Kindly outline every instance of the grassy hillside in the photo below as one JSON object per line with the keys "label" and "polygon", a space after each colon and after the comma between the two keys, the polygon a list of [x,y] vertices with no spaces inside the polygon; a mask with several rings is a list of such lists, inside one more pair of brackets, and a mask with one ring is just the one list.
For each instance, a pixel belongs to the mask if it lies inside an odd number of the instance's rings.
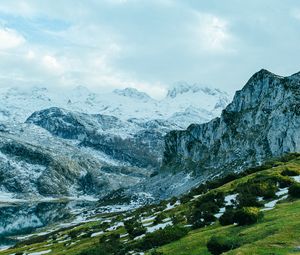
{"label": "grassy hillside", "polygon": [[277,205],[276,208],[265,213],[263,220],[256,224],[249,226],[237,226],[233,225],[227,226],[222,226],[218,223],[208,227],[192,231],[185,237],[177,241],[157,249],[167,255],[171,254],[182,255],[188,255],[211,254],[206,247],[208,240],[215,235],[219,236],[220,235],[235,237],[241,240],[242,245],[238,248],[228,252],[226,254],[269,254],[300,254],[300,201],[294,201],[292,202],[283,202]]}
{"label": "grassy hillside", "polygon": [[[300,199],[300,154],[292,154],[277,160],[271,161],[260,167],[249,169],[243,173],[224,176],[201,185],[180,198],[173,198],[167,201],[163,201],[159,204],[146,206],[133,211],[121,213],[96,215],[88,222],[60,229],[54,227],[46,228],[47,234],[38,234],[21,242],[12,249],[0,252],[0,254],[54,254],[58,255],[67,254],[75,255],[112,254],[140,254],[189,255],[212,254],[208,249],[207,245],[209,242],[214,249],[225,249],[227,254],[300,254]],[[221,254],[217,252],[213,254]]]}

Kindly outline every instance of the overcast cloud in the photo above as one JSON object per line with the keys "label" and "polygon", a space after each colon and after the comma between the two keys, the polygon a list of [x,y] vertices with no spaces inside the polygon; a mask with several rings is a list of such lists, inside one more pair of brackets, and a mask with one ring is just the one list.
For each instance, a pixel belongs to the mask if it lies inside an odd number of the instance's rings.
{"label": "overcast cloud", "polygon": [[63,0],[59,1],[47,0],[0,0],[0,86],[30,86],[35,85],[65,87],[83,85],[95,90],[106,90],[114,88],[135,87],[157,97],[162,96],[168,86],[177,81],[197,82],[232,92],[242,87],[250,76],[263,67],[280,75],[288,75],[300,71],[300,2],[295,0],[253,0],[249,1],[231,0],[213,0],[207,1],[177,0]]}

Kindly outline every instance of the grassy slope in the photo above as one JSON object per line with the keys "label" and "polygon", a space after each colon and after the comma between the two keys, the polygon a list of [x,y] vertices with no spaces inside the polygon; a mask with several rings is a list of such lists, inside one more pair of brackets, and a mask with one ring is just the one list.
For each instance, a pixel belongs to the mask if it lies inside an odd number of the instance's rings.
{"label": "grassy slope", "polygon": [[185,237],[180,240],[165,246],[159,249],[164,254],[189,255],[210,254],[205,245],[212,235],[238,236],[245,244],[239,248],[226,253],[227,254],[269,254],[300,254],[300,251],[295,253],[295,247],[300,246],[300,201],[293,201],[295,202],[290,202],[278,204],[275,209],[266,212],[263,220],[257,224],[241,227],[232,225],[228,226],[221,226],[218,224],[202,229],[192,231]]}
{"label": "grassy slope", "polygon": [[[210,254],[205,245],[212,235],[216,235],[235,236],[241,240],[244,244],[239,248],[226,253],[227,254],[277,254],[300,254],[300,249],[297,251],[296,247],[300,246],[300,200],[294,201],[285,200],[278,203],[274,209],[264,213],[264,217],[259,223],[248,226],[222,226],[217,223],[212,226],[192,231],[185,237],[180,240],[165,246],[159,249],[163,254],[189,255]],[[225,192],[229,192],[235,189],[238,184],[245,183],[246,181],[259,175],[266,176],[279,176],[283,169],[292,169],[300,172],[300,157],[287,163],[278,162],[279,166],[274,168],[255,173],[226,184],[215,190],[220,190]]]}
{"label": "grassy slope", "polygon": [[[213,235],[225,235],[238,237],[242,242],[242,246],[226,254],[300,254],[300,252],[295,252],[295,247],[300,246],[300,200],[294,201],[286,199],[282,201],[272,210],[264,212],[264,218],[258,223],[253,225],[240,227],[232,225],[223,227],[217,222],[211,226],[195,230],[189,232],[189,234],[180,240],[159,248],[165,255],[191,255],[210,254],[206,247],[207,240]],[[59,231],[56,240],[52,239],[53,235],[50,235],[42,240],[37,240],[26,246],[22,245],[18,248],[14,248],[0,253],[6,255],[22,251],[34,252],[47,250],[51,249],[50,255],[54,254],[59,255],[65,254],[76,255],[81,251],[91,247],[98,243],[100,236],[91,238],[90,234],[101,230],[101,220],[95,220],[94,222],[84,223],[79,226],[64,230]],[[289,177],[283,177],[280,173],[285,169],[296,170],[300,175],[300,156],[288,162],[277,162],[275,167],[248,175],[228,183],[211,191],[222,190],[225,194],[236,193],[235,189],[239,184],[244,183],[248,180],[259,176],[268,177],[277,176],[281,178],[291,178]],[[188,202],[166,212],[165,213],[167,217],[179,213],[188,211],[193,202]],[[137,212],[130,212],[126,214],[120,214],[115,218],[116,215],[110,214],[98,216],[109,218],[116,222],[124,221],[125,218]],[[77,237],[73,237],[71,240],[61,243],[58,242],[60,238],[66,235],[70,236],[71,231],[78,231]],[[116,230],[103,233],[105,234],[118,233],[122,234],[126,233],[124,227],[121,227]],[[162,211],[156,207],[151,213],[149,209],[149,213],[145,217],[153,216],[155,211]],[[83,238],[82,234],[89,233],[89,236]]]}

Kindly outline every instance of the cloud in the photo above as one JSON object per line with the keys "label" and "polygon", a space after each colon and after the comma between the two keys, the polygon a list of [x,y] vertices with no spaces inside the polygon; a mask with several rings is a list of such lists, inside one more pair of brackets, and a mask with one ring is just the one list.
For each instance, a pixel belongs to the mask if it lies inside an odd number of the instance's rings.
{"label": "cloud", "polygon": [[300,41],[299,26],[300,15],[297,0],[282,1],[274,0],[242,2],[237,0],[220,1],[216,0],[207,1],[181,0],[105,0],[101,1],[89,0],[66,0],[56,3],[52,0],[0,0],[0,87],[3,83],[12,84],[19,82],[20,86],[40,84],[44,86],[73,86],[82,85],[98,90],[121,88],[132,86],[158,96],[164,93],[166,85],[181,80],[202,83],[226,89],[239,89],[252,73],[263,67],[283,75],[298,71],[300,51],[298,46]]}
{"label": "cloud", "polygon": [[300,9],[296,8],[294,9],[292,9],[291,12],[291,16],[296,19],[299,20],[300,20]]}
{"label": "cloud", "polygon": [[0,5],[0,11],[6,14],[11,14],[15,16],[28,16],[26,17],[32,16],[35,12],[31,1],[17,0],[3,0]]}
{"label": "cloud", "polygon": [[192,25],[191,30],[191,36],[193,39],[194,46],[203,51],[211,53],[215,53],[230,52],[231,48],[230,42],[232,41],[233,37],[229,30],[229,26],[228,21],[215,15],[203,13],[196,13],[196,22]]}
{"label": "cloud", "polygon": [[62,66],[55,57],[54,57],[50,55],[46,55],[42,58],[42,62],[47,69],[56,73],[60,73],[64,71],[63,70]]}
{"label": "cloud", "polygon": [[25,41],[24,37],[15,31],[15,30],[3,27],[2,29],[0,26],[0,50],[5,50],[14,48],[18,47],[24,43]]}

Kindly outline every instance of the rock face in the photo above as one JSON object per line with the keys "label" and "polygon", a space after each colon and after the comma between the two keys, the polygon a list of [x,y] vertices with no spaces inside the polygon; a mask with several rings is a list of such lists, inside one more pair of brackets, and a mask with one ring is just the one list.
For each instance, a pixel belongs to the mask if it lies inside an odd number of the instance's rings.
{"label": "rock face", "polygon": [[164,147],[164,135],[175,127],[174,125],[165,121],[154,120],[145,122],[140,122],[137,120],[131,119],[127,121],[123,121],[113,116],[97,114],[88,114],[70,111],[54,107],[33,113],[27,120],[26,123],[39,126],[47,130],[53,135],[60,138],[75,140],[78,142],[78,148],[89,148],[93,150],[101,152],[108,157],[121,163],[126,166],[131,166],[143,168],[158,168],[161,164],[162,155]]}
{"label": "rock face", "polygon": [[77,142],[56,137],[45,130],[31,124],[20,124],[16,125],[6,126],[0,133],[0,197],[9,197],[39,199],[43,197],[55,197],[68,196],[75,197],[85,195],[91,195],[100,197],[114,190],[121,188],[125,188],[136,184],[147,177],[150,173],[145,169],[136,168],[129,166],[126,167],[120,164],[116,164],[106,162],[93,151],[84,150],[79,147]]}
{"label": "rock face", "polygon": [[200,176],[208,172],[239,171],[248,166],[256,165],[265,160],[274,157],[290,152],[300,152],[300,73],[287,77],[280,77],[266,70],[261,70],[252,76],[242,90],[237,91],[232,102],[223,110],[220,118],[216,118],[205,124],[193,124],[183,131],[172,131],[166,135],[163,163],[163,170],[177,172],[181,170],[193,171]]}

